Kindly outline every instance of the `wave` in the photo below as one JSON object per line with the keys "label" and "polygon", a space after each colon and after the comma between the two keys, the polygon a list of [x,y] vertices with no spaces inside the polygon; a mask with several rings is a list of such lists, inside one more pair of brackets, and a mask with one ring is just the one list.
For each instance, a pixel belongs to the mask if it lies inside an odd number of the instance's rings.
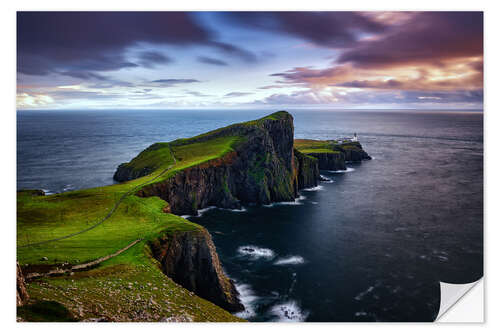
{"label": "wave", "polygon": [[206,212],[210,210],[218,208],[215,206],[208,206],[208,207],[201,209],[197,210],[197,216],[199,217],[201,216]]}
{"label": "wave", "polygon": [[350,167],[347,167],[346,170],[330,170],[327,172],[334,173],[346,173],[350,172],[355,171],[355,169]]}
{"label": "wave", "polygon": [[323,189],[323,186],[319,185],[314,187],[309,188],[305,188],[301,190],[303,191],[319,191]]}
{"label": "wave", "polygon": [[258,247],[253,245],[247,245],[243,246],[240,246],[237,250],[238,253],[243,256],[248,257],[253,260],[256,260],[261,258],[270,259],[274,258],[275,257],[275,253],[271,249]]}
{"label": "wave", "polygon": [[319,181],[326,183],[333,183],[334,181],[334,180],[330,178],[325,176],[320,176],[323,178]]}
{"label": "wave", "polygon": [[254,292],[248,284],[234,284],[239,294],[239,299],[244,306],[244,310],[236,313],[234,315],[240,318],[244,319],[248,319],[256,315],[256,302],[259,297],[254,294]]}
{"label": "wave", "polygon": [[303,264],[305,261],[303,257],[299,256],[290,256],[288,257],[287,257],[276,260],[276,262],[274,262],[274,265],[294,265]]}
{"label": "wave", "polygon": [[278,205],[303,205],[302,201],[305,199],[306,199],[306,197],[301,195],[293,201],[289,201],[277,202],[266,205],[262,205],[265,207],[272,207]]}
{"label": "wave", "polygon": [[62,190],[62,192],[70,191],[71,190],[75,189],[75,186],[71,184],[68,184],[64,186]]}
{"label": "wave", "polygon": [[45,195],[50,195],[55,193],[51,191],[46,189],[42,189],[42,191],[43,191]]}
{"label": "wave", "polygon": [[247,210],[246,208],[242,206],[240,209],[234,209],[218,208],[220,209],[227,210],[233,212],[246,212]]}
{"label": "wave", "polygon": [[287,302],[276,305],[271,308],[270,313],[276,317],[277,321],[286,322],[300,322],[305,321],[308,315],[307,311],[302,310],[296,302],[292,300]]}

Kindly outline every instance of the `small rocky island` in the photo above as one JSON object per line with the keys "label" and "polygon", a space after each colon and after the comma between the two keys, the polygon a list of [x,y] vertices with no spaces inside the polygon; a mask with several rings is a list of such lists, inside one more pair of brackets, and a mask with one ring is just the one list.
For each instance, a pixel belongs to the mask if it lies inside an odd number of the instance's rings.
{"label": "small rocky island", "polygon": [[317,186],[321,178],[319,169],[344,170],[347,162],[359,162],[370,158],[359,142],[350,140],[294,140],[293,117],[284,110],[260,119],[232,125],[191,138],[153,144],[129,162],[120,165],[113,176],[119,184],[46,196],[32,190],[18,192],[18,319],[30,321],[40,317],[40,302],[51,302],[52,318],[80,320],[127,321],[228,321],[240,320],[223,310],[234,312],[244,309],[233,281],[224,274],[210,235],[203,227],[183,219],[180,215],[196,215],[198,210],[211,206],[238,209],[247,204],[268,204],[274,202],[296,200],[301,189]]}

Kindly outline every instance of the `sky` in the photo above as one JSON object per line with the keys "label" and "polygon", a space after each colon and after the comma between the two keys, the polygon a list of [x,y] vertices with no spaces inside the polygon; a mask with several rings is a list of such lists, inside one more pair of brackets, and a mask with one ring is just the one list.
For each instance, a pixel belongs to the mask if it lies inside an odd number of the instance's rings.
{"label": "sky", "polygon": [[122,109],[253,108],[406,109],[483,109],[483,16],[481,12],[342,12],[17,12],[17,109]]}

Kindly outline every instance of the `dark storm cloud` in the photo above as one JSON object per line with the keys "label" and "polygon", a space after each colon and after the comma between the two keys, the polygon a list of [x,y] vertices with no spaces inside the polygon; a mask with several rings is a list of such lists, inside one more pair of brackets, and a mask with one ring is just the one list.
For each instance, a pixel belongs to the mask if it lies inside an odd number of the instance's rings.
{"label": "dark storm cloud", "polygon": [[[483,56],[483,12],[421,12],[413,16],[406,24],[393,26],[384,37],[375,40],[359,42],[357,46],[345,52],[338,58],[337,63],[343,63],[350,62],[359,67],[370,67],[393,66],[398,64],[425,63],[433,62],[435,65],[444,60],[455,58],[479,56]],[[476,66],[482,66],[482,62]]]}
{"label": "dark storm cloud", "polygon": [[169,63],[170,63],[174,60],[169,57],[161,53],[153,51],[146,51],[148,52],[143,52],[139,54],[140,62],[141,65],[148,68],[152,68],[156,66],[157,65],[161,65]]}
{"label": "dark storm cloud", "polygon": [[[201,25],[193,14],[185,12],[17,12],[17,36],[18,72],[31,75],[45,75],[52,72],[65,71],[107,71],[138,66],[125,58],[124,51],[129,47],[140,43],[186,45],[206,45],[232,56],[239,57],[246,61],[253,61],[255,56],[250,52],[229,44],[216,41],[214,33]],[[145,60],[149,60],[149,64],[167,59],[148,54]]]}
{"label": "dark storm cloud", "polygon": [[274,32],[287,33],[314,43],[321,46],[336,47],[344,47],[353,45],[358,38],[358,34],[363,32],[372,33],[379,33],[385,30],[386,26],[358,12],[238,12],[234,13],[226,13],[220,14],[226,19],[232,23],[242,25],[251,28],[256,28],[263,29]]}
{"label": "dark storm cloud", "polygon": [[202,63],[214,65],[221,66],[226,66],[229,64],[226,62],[218,59],[202,56],[201,56],[197,58],[198,61]]}
{"label": "dark storm cloud", "polygon": [[235,56],[242,59],[247,62],[252,63],[257,61],[257,56],[253,53],[251,52],[238,47],[232,44],[214,41],[213,41],[209,44],[224,53]]}

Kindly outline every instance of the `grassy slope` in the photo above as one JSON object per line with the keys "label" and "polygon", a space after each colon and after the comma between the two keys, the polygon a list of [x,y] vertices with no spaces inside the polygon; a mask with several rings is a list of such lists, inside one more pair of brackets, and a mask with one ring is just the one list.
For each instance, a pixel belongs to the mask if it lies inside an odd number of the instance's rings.
{"label": "grassy slope", "polygon": [[[130,298],[150,297],[148,308],[153,312],[151,320],[172,316],[187,316],[193,320],[206,321],[219,320],[226,321],[239,320],[225,311],[179,287],[164,275],[147,253],[146,242],[165,232],[197,230],[199,226],[175,215],[163,213],[163,208],[169,204],[157,197],[140,198],[132,194],[146,184],[161,181],[188,167],[221,157],[230,152],[246,138],[239,136],[216,136],[219,131],[236,126],[258,126],[266,119],[279,119],[288,115],[282,111],[261,119],[241,124],[233,125],[189,139],[181,139],[168,143],[154,144],[127,164],[133,168],[154,170],[149,175],[124,183],[45,196],[37,196],[31,191],[17,192],[17,246],[46,241],[86,229],[103,219],[117,202],[123,198],[115,212],[103,223],[88,231],[69,238],[28,247],[17,247],[17,258],[20,264],[34,267],[65,263],[76,264],[90,261],[115,252],[138,239],[144,239],[125,252],[90,271],[75,273],[75,275],[44,279],[30,283],[28,288],[33,300],[56,301],[67,306],[79,320],[101,313],[113,320],[133,320],[138,318],[132,314],[145,307],[140,301],[129,304],[129,309],[124,311]],[[27,319],[40,319],[25,308],[20,314]],[[47,257],[49,261],[43,261],[42,257]]]}
{"label": "grassy slope", "polygon": [[335,149],[335,145],[336,141],[333,142],[329,141],[316,140],[302,139],[295,139],[294,142],[294,148],[305,154],[312,153],[339,153],[339,151]]}
{"label": "grassy slope", "polygon": [[299,139],[294,139],[294,148],[305,154],[312,153],[330,153],[339,154],[341,151],[341,149],[346,150],[356,150],[361,149],[353,143],[349,141],[340,142],[335,140],[321,140]]}
{"label": "grassy slope", "polygon": [[[107,315],[114,320],[158,320],[164,317],[183,315],[197,321],[233,321],[238,319],[225,311],[198,297],[194,296],[168,279],[155,265],[155,261],[143,253],[147,240],[157,237],[160,233],[181,230],[197,230],[199,226],[175,215],[162,213],[166,202],[157,197],[141,198],[134,195],[127,195],[110,218],[92,230],[66,239],[34,246],[17,248],[17,257],[21,265],[60,264],[66,262],[73,264],[86,262],[115,252],[139,238],[144,240],[122,254],[105,263],[104,267],[117,266],[108,269],[113,275],[100,274],[102,267],[86,273],[76,273],[80,278],[69,277],[49,278],[32,283],[28,287],[33,299],[58,301],[74,311],[75,299],[82,303],[83,316],[77,319],[84,319],[97,310],[91,306],[105,307]],[[169,157],[164,161],[155,160],[159,168],[150,175],[125,183],[46,196],[34,196],[28,191],[18,193],[17,233],[18,245],[39,242],[67,235],[87,228],[103,218],[120,198],[128,192],[132,193],[171,165]],[[177,161],[175,165],[155,181],[160,181],[190,166],[220,157],[230,151],[239,138],[227,137],[173,148]],[[157,304],[147,308],[154,312],[153,317],[134,317],[126,311],[122,317],[117,311],[125,311],[122,302],[127,303],[123,297],[131,297],[142,295],[150,295]],[[144,284],[151,283],[144,289],[123,292],[122,283]],[[140,302],[128,306],[132,312],[140,308]],[[120,285],[105,285],[109,280],[120,281]],[[63,293],[72,295],[69,300]],[[26,315],[28,319],[40,318]],[[49,261],[40,261],[46,256]],[[108,297],[110,293],[115,297]]]}

